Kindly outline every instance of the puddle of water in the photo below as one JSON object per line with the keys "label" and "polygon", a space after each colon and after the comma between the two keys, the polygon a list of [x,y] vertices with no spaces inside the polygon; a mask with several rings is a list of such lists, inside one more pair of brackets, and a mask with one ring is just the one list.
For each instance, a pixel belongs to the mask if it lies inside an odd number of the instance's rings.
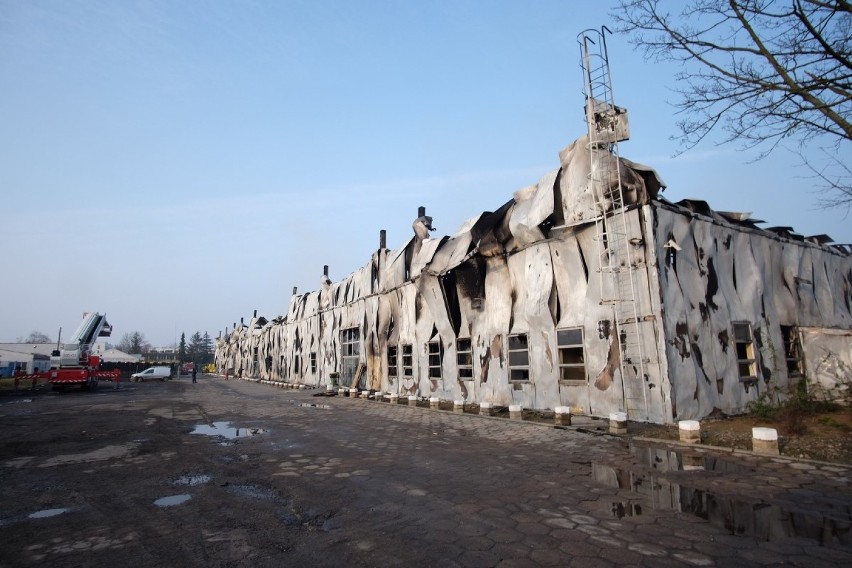
{"label": "puddle of water", "polygon": [[664,448],[636,445],[631,445],[631,451],[638,465],[652,468],[662,472],[687,471],[697,471],[701,470],[722,473],[744,473],[757,471],[754,467],[728,460],[711,456],[707,456]]}
{"label": "puddle of water", "polygon": [[325,404],[319,404],[307,403],[301,402],[303,403],[298,403],[297,406],[304,407],[323,409],[329,409],[333,408],[329,405]]}
{"label": "puddle of water", "polygon": [[65,508],[54,508],[52,509],[48,509],[35,512],[28,515],[28,518],[33,519],[54,517],[63,514],[71,509]]}
{"label": "puddle of water", "polygon": [[630,517],[642,515],[642,507],[640,504],[631,502],[614,502],[612,505],[612,515],[620,519],[626,516]]}
{"label": "puddle of water", "polygon": [[[741,496],[717,494],[676,483],[657,475],[618,468],[603,464],[592,463],[592,479],[608,487],[626,490],[644,497],[653,509],[670,510],[693,514],[736,535],[747,535],[765,541],[773,541],[791,537],[812,539],[823,545],[837,543],[844,545],[852,545],[852,511],[847,505],[828,506],[830,511],[804,511]],[[641,506],[631,502],[613,503],[613,515],[619,518],[641,514]]]}
{"label": "puddle of water", "polygon": [[191,495],[187,494],[181,494],[161,498],[154,501],[154,505],[160,507],[166,507],[170,506],[179,505],[191,499]]}
{"label": "puddle of water", "polygon": [[173,481],[174,486],[175,485],[196,486],[206,484],[211,480],[211,476],[204,474],[198,474],[194,475],[184,475],[179,477]]}
{"label": "puddle of water", "polygon": [[211,425],[209,424],[197,425],[190,434],[199,434],[213,436],[219,436],[228,439],[233,439],[249,437],[265,433],[265,429],[252,427],[248,428],[242,427],[232,427],[230,422],[215,422]]}
{"label": "puddle of water", "polygon": [[13,404],[28,403],[32,403],[32,399],[23,399],[19,400],[15,400],[5,404]]}

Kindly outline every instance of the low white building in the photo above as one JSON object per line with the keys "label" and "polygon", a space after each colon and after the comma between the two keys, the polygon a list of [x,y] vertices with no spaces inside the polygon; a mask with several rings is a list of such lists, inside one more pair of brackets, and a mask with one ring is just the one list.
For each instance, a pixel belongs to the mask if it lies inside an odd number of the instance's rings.
{"label": "low white building", "polygon": [[43,371],[50,369],[50,354],[56,348],[55,344],[5,343],[0,343],[0,377],[11,377],[18,368],[27,373]]}

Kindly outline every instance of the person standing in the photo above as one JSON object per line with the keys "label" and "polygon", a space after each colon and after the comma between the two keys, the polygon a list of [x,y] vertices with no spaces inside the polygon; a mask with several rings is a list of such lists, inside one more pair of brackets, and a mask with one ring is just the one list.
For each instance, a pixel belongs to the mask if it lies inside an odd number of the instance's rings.
{"label": "person standing", "polygon": [[194,365],[192,371],[192,382],[195,383],[197,382],[197,365]]}

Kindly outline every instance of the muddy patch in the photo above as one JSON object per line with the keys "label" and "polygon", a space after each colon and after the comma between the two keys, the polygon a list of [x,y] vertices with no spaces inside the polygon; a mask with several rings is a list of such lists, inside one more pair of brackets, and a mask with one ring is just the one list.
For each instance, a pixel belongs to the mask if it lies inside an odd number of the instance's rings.
{"label": "muddy patch", "polygon": [[139,445],[135,443],[118,445],[112,445],[89,452],[85,453],[61,455],[55,456],[46,460],[37,467],[43,468],[71,464],[104,461],[118,459],[129,457],[134,453]]}

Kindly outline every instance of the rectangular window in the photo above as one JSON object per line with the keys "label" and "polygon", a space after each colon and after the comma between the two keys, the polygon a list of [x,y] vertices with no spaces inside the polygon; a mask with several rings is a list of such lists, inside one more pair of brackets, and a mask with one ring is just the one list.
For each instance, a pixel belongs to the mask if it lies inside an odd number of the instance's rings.
{"label": "rectangular window", "polygon": [[757,369],[754,345],[751,324],[747,322],[733,322],[734,337],[738,366],[738,373],[740,381],[753,381],[757,379]]}
{"label": "rectangular window", "polygon": [[582,328],[570,328],[572,329],[557,330],[557,340],[559,357],[560,377],[561,381],[586,382],[586,372],[584,358],[583,333]]}
{"label": "rectangular window", "polygon": [[403,378],[413,378],[413,353],[411,345],[402,345],[402,374]]}
{"label": "rectangular window", "polygon": [[430,379],[441,378],[441,369],[443,350],[440,341],[432,341],[427,344],[428,348],[428,370]]}
{"label": "rectangular window", "polygon": [[316,374],[317,370],[317,363],[316,352],[311,352],[310,355],[310,364],[311,372],[312,374]]}
{"label": "rectangular window", "polygon": [[473,380],[472,351],[472,344],[470,339],[458,339],[456,344],[457,354],[457,359],[458,377],[462,380]]}
{"label": "rectangular window", "polygon": [[790,326],[780,325],[781,329],[787,370],[789,377],[797,377],[802,375],[801,368],[801,353],[796,326]]}
{"label": "rectangular window", "polygon": [[398,376],[398,347],[394,345],[395,346],[388,346],[387,350],[388,362],[388,376],[389,380],[394,381]]}
{"label": "rectangular window", "polygon": [[300,355],[298,354],[294,354],[293,359],[293,370],[294,376],[298,376],[301,374],[300,367]]}
{"label": "rectangular window", "polygon": [[360,352],[360,338],[359,329],[356,327],[354,328],[345,329],[341,331],[341,344],[343,357],[357,357]]}
{"label": "rectangular window", "polygon": [[509,381],[527,381],[530,379],[529,366],[529,358],[528,339],[526,334],[517,334],[508,336],[508,353]]}

